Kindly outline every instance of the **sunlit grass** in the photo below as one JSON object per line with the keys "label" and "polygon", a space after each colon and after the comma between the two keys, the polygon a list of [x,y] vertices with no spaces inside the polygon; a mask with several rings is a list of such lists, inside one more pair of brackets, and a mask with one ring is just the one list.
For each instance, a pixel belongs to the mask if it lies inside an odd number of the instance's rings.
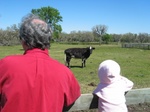
{"label": "sunlit grass", "polygon": [[[89,58],[86,63],[86,67],[85,68],[81,68],[81,60],[79,59],[73,59],[71,60],[71,64],[72,68],[71,69],[78,80],[80,84],[82,92],[83,93],[91,93],[96,87],[96,86],[99,82],[98,76],[97,75],[97,71],[99,64],[103,61],[107,59],[112,59],[116,61],[120,64],[121,68],[122,74],[134,82],[134,88],[145,88],[150,87],[150,82],[149,84],[150,76],[150,69],[149,71],[150,65],[150,50],[137,49],[125,48],[121,48],[121,46],[117,45],[93,45],[96,49],[94,50],[92,54]],[[66,48],[77,47],[87,47],[90,45],[72,45],[58,44],[52,43],[51,46],[50,51],[49,49],[50,56],[64,64],[64,57],[65,59],[64,51]],[[0,50],[0,58],[4,57],[11,54],[18,54],[23,53],[22,47],[20,46],[8,46],[2,47],[1,45]]]}

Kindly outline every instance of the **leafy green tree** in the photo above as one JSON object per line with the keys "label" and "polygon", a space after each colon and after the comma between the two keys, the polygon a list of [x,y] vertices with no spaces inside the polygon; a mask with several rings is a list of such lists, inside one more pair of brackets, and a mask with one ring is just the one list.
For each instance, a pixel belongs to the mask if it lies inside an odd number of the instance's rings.
{"label": "leafy green tree", "polygon": [[102,37],[102,40],[106,43],[104,44],[108,44],[109,40],[110,42],[111,37],[112,36],[108,34],[104,34]]}
{"label": "leafy green tree", "polygon": [[38,15],[41,19],[45,21],[51,26],[53,33],[53,37],[56,39],[58,39],[60,34],[62,30],[62,28],[60,24],[58,23],[61,22],[62,22],[62,16],[61,16],[59,11],[56,9],[52,7],[48,6],[49,7],[42,7],[39,9],[32,9],[32,11],[31,12],[36,15]]}

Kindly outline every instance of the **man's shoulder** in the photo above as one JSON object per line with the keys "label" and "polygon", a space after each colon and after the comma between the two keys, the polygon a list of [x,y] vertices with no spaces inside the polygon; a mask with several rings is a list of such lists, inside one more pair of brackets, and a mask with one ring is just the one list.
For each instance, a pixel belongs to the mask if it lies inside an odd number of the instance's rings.
{"label": "man's shoulder", "polygon": [[61,66],[59,67],[70,71],[70,69],[66,66],[64,66],[66,65],[57,60],[53,59],[52,58],[53,64],[59,65],[57,66]]}
{"label": "man's shoulder", "polygon": [[1,62],[8,62],[6,61],[10,62],[16,60],[20,59],[18,58],[23,56],[22,55],[11,55],[7,56],[3,57],[5,58],[0,59]]}
{"label": "man's shoulder", "polygon": [[15,55],[10,55],[6,56],[3,58],[1,59],[6,59],[17,58],[24,55],[19,54],[13,54]]}
{"label": "man's shoulder", "polygon": [[51,58],[51,63],[53,66],[54,67],[58,68],[57,69],[57,70],[65,72],[72,73],[72,72],[66,65],[59,61],[55,59]]}

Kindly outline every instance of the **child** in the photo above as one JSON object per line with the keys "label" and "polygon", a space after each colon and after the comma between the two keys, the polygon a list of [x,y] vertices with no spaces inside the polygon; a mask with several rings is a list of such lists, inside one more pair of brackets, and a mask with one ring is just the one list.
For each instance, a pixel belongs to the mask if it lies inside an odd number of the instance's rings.
{"label": "child", "polygon": [[125,92],[126,92],[132,89],[133,85],[133,82],[124,77],[120,75],[121,69],[120,71],[120,67],[118,63],[112,60],[104,60],[100,65],[98,70],[98,74],[100,81],[100,82],[97,87],[94,91],[94,94],[98,96],[99,98],[98,108],[99,112],[128,112],[128,111],[127,107],[125,103],[126,101],[125,96]]}

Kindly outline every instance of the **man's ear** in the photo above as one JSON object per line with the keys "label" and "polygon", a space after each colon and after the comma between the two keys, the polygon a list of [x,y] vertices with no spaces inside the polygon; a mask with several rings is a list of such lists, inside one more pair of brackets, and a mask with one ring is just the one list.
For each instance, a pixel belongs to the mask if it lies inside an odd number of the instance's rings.
{"label": "man's ear", "polygon": [[24,50],[26,51],[28,48],[28,47],[25,42],[26,41],[21,40],[21,44]]}

